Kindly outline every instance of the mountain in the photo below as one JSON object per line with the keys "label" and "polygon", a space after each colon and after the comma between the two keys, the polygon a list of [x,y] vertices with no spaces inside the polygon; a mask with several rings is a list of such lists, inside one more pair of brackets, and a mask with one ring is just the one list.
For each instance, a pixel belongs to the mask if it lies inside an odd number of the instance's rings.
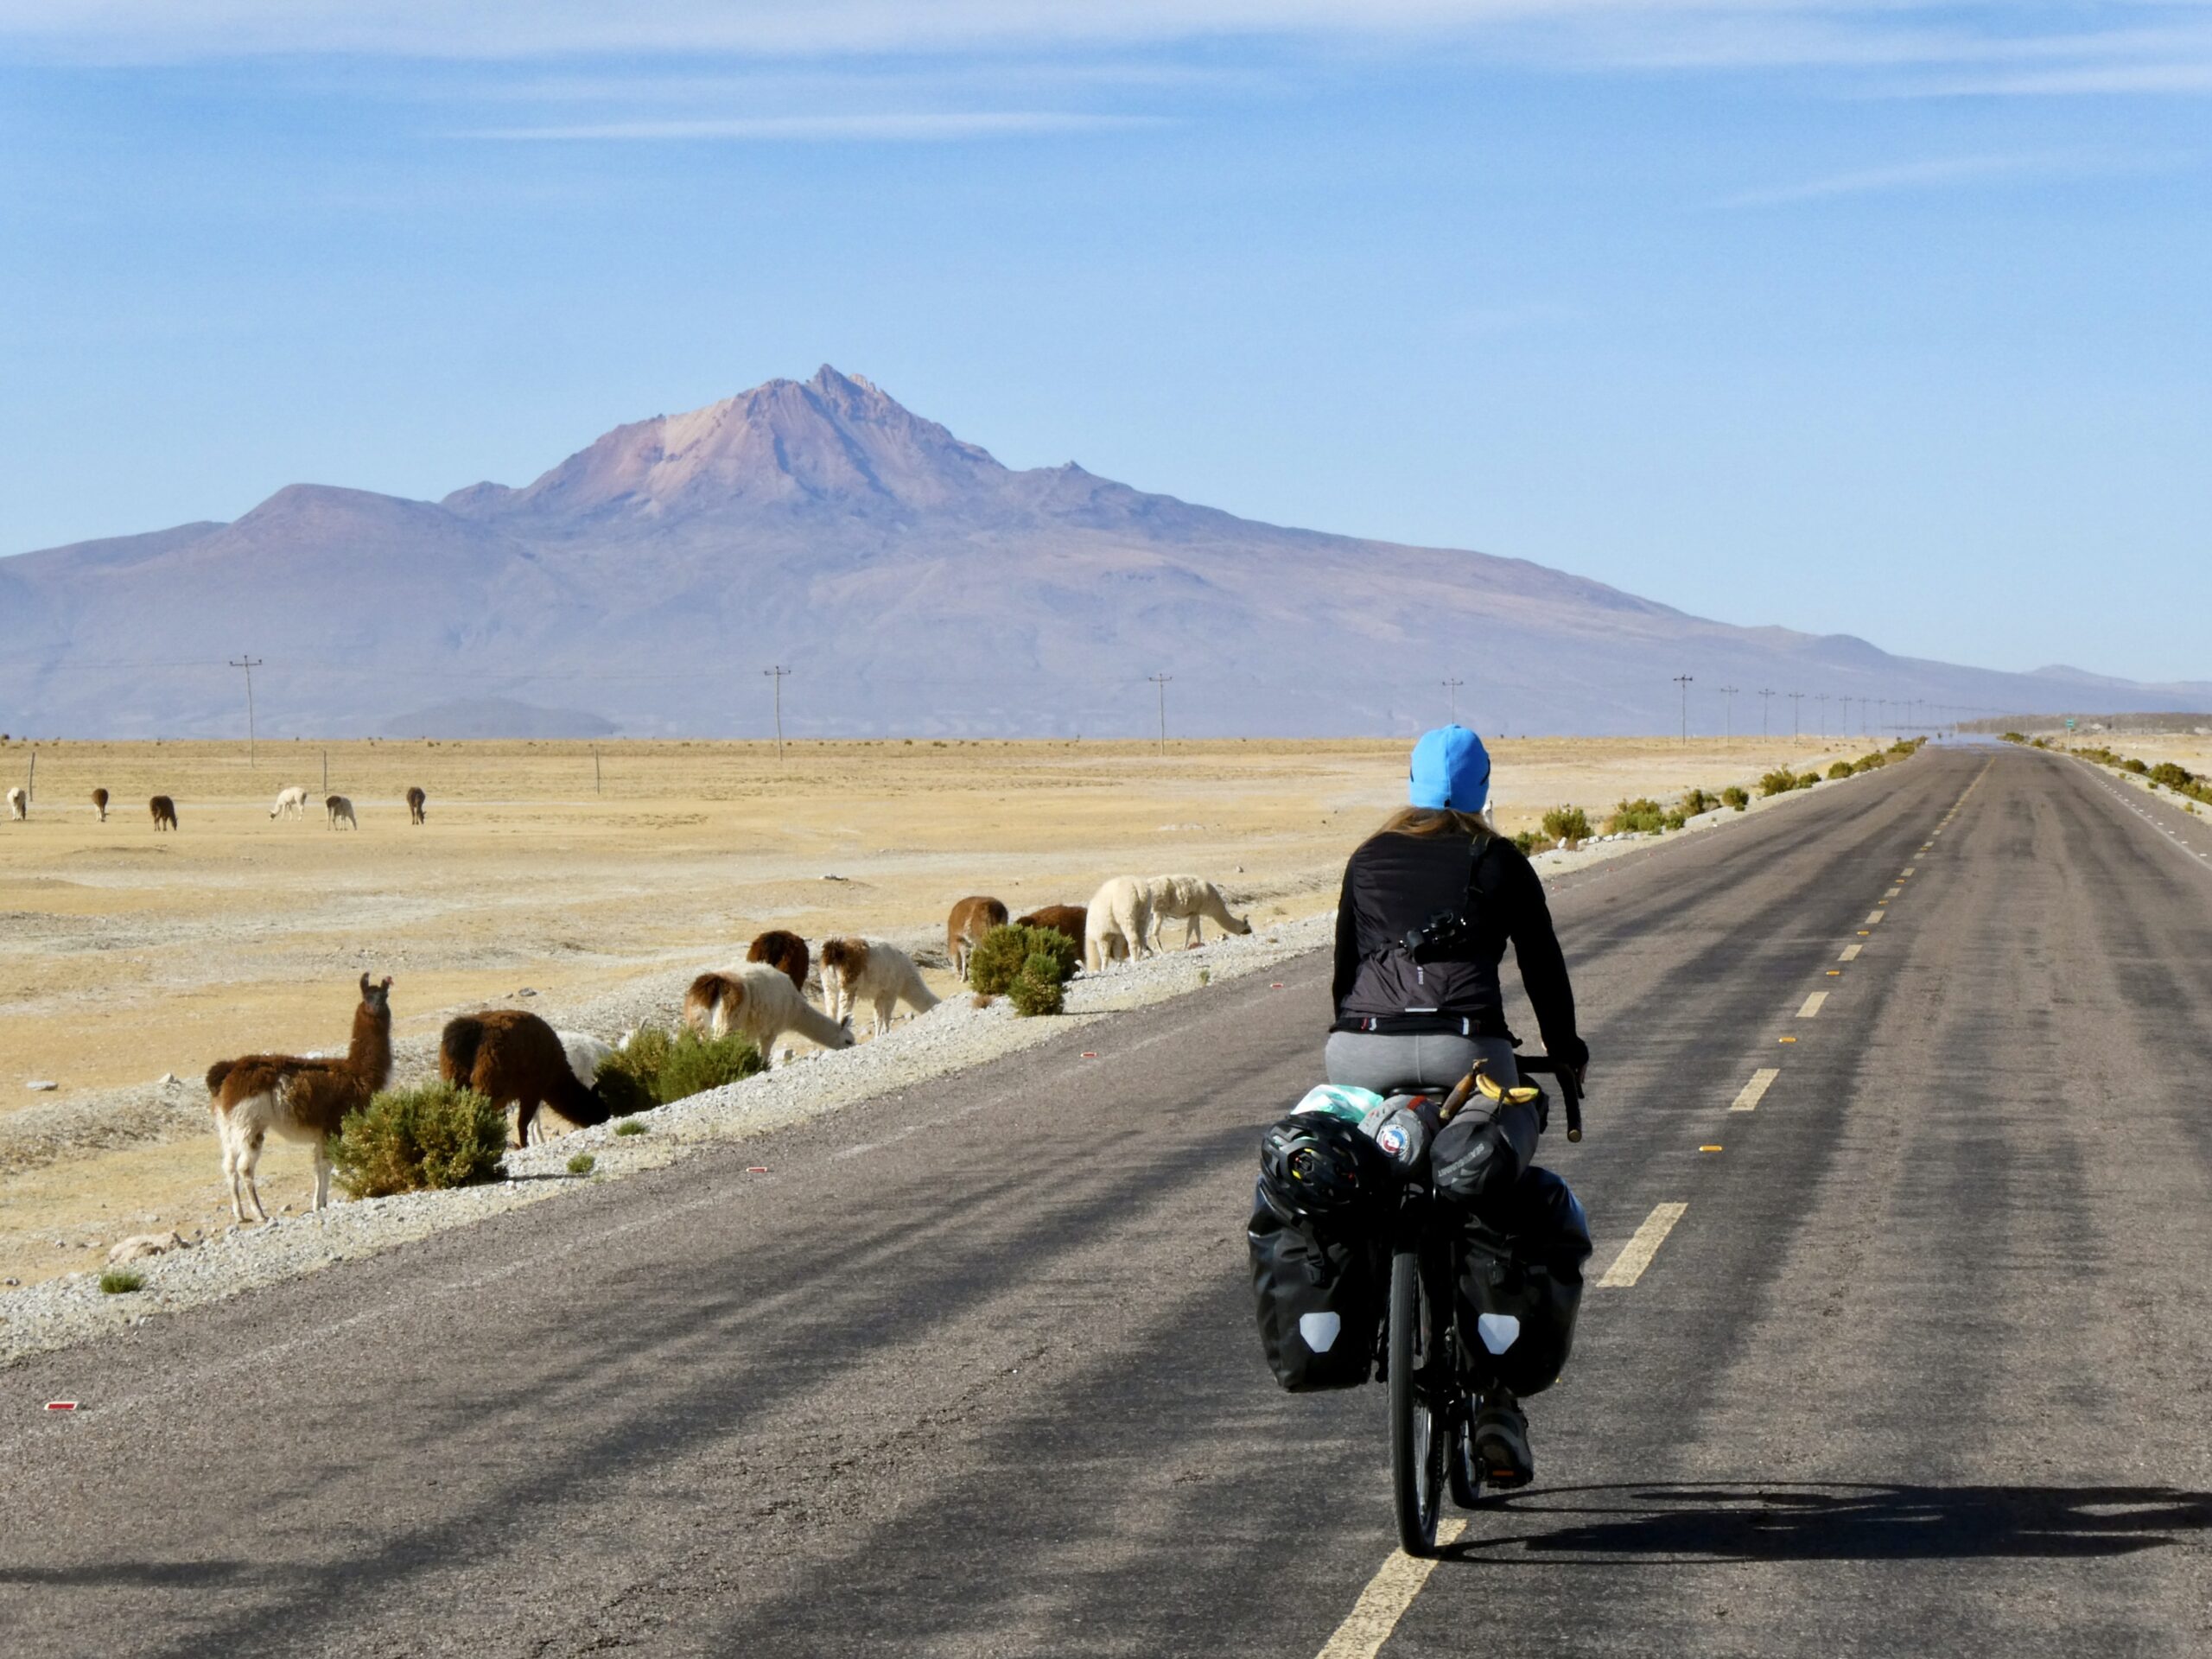
{"label": "mountain", "polygon": [[[1671,729],[1678,715],[1674,675],[1694,674],[1693,728],[1756,725],[1761,690],[1803,692],[1802,725],[1843,724],[1842,698],[1923,703],[2005,712],[2062,712],[2088,691],[2147,710],[2207,706],[2212,685],[2143,686],[2063,668],[2013,675],[1893,657],[1861,639],[1724,625],[1525,561],[1274,527],[1098,478],[1075,465],[1014,471],[860,378],[825,367],[806,383],[779,379],[708,408],[621,425],[521,487],[479,482],[433,504],[325,486],[291,485],[230,524],[204,524],[0,558],[0,730],[82,736],[227,734],[241,723],[242,686],[226,658],[253,653],[262,731],[276,736],[407,732],[410,720],[476,732],[590,731],[594,717],[634,734],[761,735],[772,718],[765,669],[782,664],[785,728],[795,734],[1067,734],[1122,737],[1153,729],[1156,673],[1167,673],[1170,729],[1185,734],[1348,734],[1413,731],[1439,717],[1446,677],[1463,678],[1465,717],[1489,731],[1620,733]],[[1718,692],[1743,688],[1727,715]]]}

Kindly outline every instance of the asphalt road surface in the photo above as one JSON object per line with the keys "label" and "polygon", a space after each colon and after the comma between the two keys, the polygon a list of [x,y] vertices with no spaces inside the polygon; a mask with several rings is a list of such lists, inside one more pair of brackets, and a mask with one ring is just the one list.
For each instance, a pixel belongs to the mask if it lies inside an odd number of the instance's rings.
{"label": "asphalt road surface", "polygon": [[[0,1649],[9,1654],[1269,1655],[2202,1655],[2212,1652],[2212,875],[2202,822],[2145,806],[2076,761],[1959,747],[1730,829],[1598,867],[1554,893],[1597,1060],[1586,1141],[1544,1149],[1586,1198],[1599,1240],[1573,1366],[1532,1408],[1539,1484],[1468,1516],[1455,1548],[1425,1576],[1393,1553],[1382,1390],[1291,1399],[1273,1388],[1253,1334],[1243,1237],[1256,1131],[1312,1082],[1325,1017],[1325,963],[1221,986],[894,1099],[0,1372]],[[57,1395],[86,1402],[73,1420],[38,1411]]]}

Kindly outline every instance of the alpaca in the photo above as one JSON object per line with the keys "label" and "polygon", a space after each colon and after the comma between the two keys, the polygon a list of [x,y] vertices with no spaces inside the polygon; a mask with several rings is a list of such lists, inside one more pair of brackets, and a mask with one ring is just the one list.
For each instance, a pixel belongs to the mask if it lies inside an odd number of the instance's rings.
{"label": "alpaca", "polygon": [[918,1013],[926,1012],[940,1001],[927,988],[910,957],[899,947],[885,940],[844,938],[825,941],[820,957],[825,1001],[832,1017],[849,1020],[861,1000],[874,1007],[874,1034],[880,1036],[889,1029],[896,1004],[902,1000]]}
{"label": "alpaca", "polygon": [[827,1049],[844,1049],[855,1041],[849,1020],[837,1020],[813,1007],[781,969],[762,963],[748,965],[728,973],[708,973],[696,977],[687,992],[683,1017],[687,1026],[705,1038],[718,1039],[734,1031],[753,1040],[766,1063],[772,1065],[773,1044],[785,1033],[793,1030]]}
{"label": "alpaca", "polygon": [[803,995],[811,962],[809,948],[802,937],[784,930],[770,930],[757,936],[747,949],[747,963],[769,964],[786,974]]}
{"label": "alpaca", "polygon": [[560,1042],[570,1068],[580,1083],[589,1088],[595,1083],[599,1067],[624,1045],[612,1044],[593,1034],[556,1028],[555,1034]]}
{"label": "alpaca", "polygon": [[292,817],[304,821],[308,795],[303,786],[289,786],[281,791],[271,807],[269,817],[273,820],[281,817]]}
{"label": "alpaca", "polygon": [[6,792],[6,799],[11,817],[16,821],[24,821],[27,817],[27,795],[22,786],[12,786]]}
{"label": "alpaca", "polygon": [[97,787],[92,792],[91,798],[99,817],[99,821],[103,823],[106,821],[110,794],[105,787]]}
{"label": "alpaca", "polygon": [[338,827],[341,819],[349,826],[357,830],[359,827],[353,804],[345,796],[334,794],[327,797],[324,804],[329,827],[334,829]]}
{"label": "alpaca", "polygon": [[165,829],[174,831],[179,828],[175,805],[172,798],[165,795],[156,795],[149,799],[149,809],[154,828],[157,832]]}
{"label": "alpaca", "polygon": [[1154,877],[1148,882],[1154,928],[1153,948],[1163,949],[1166,922],[1178,919],[1185,921],[1185,949],[1200,944],[1202,937],[1200,918],[1211,918],[1230,935],[1249,935],[1252,930],[1248,920],[1233,916],[1216,885],[1194,875],[1179,874]]}
{"label": "alpaca", "polygon": [[1045,929],[1060,933],[1080,947],[1084,944],[1087,912],[1084,906],[1056,905],[1046,906],[1016,919],[1019,925]]}
{"label": "alpaca", "polygon": [[504,1108],[511,1103],[517,1107],[517,1147],[527,1147],[531,1125],[543,1104],[573,1123],[585,1127],[606,1122],[612,1113],[595,1089],[580,1081],[560,1036],[540,1017],[524,1010],[497,1008],[454,1018],[445,1026],[440,1041],[440,1075],[444,1080],[469,1087]]}
{"label": "alpaca", "polygon": [[409,810],[411,825],[420,826],[425,824],[427,799],[426,792],[418,786],[410,786],[405,794],[405,801]]}
{"label": "alpaca", "polygon": [[331,1166],[327,1145],[348,1113],[361,1109],[388,1081],[391,1067],[390,977],[373,986],[363,973],[349,1047],[343,1060],[258,1053],[214,1064],[205,1076],[222,1148],[223,1172],[238,1222],[246,1222],[243,1199],[249,1197],[260,1220],[269,1219],[255,1184],[255,1170],[268,1135],[308,1142],[313,1148],[315,1169],[314,1211],[327,1207]]}
{"label": "alpaca", "polygon": [[1009,914],[1007,906],[995,898],[979,895],[962,899],[952,908],[947,924],[947,950],[955,976],[963,982],[967,982],[969,957],[976,944],[993,928],[1007,925]]}
{"label": "alpaca", "polygon": [[1099,972],[1116,958],[1139,959],[1151,955],[1151,894],[1148,884],[1140,878],[1123,876],[1110,879],[1101,886],[1088,905],[1085,923],[1084,955],[1086,971]]}

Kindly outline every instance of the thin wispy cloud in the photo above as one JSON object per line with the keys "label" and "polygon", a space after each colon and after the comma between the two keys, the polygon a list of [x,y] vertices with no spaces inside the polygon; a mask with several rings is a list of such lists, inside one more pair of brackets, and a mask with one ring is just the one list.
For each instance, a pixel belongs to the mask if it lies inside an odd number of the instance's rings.
{"label": "thin wispy cloud", "polygon": [[1842,172],[1810,180],[1745,191],[1722,199],[1716,206],[1725,208],[1765,208],[1851,198],[1943,190],[1987,183],[2094,177],[2153,170],[2170,162],[2154,156],[2129,158],[2028,153],[1979,155],[1932,159]]}
{"label": "thin wispy cloud", "polygon": [[870,113],[631,120],[481,129],[457,134],[463,138],[509,142],[596,142],[943,143],[972,139],[1119,130],[1167,124],[1160,117],[1044,111],[950,111],[903,114]]}

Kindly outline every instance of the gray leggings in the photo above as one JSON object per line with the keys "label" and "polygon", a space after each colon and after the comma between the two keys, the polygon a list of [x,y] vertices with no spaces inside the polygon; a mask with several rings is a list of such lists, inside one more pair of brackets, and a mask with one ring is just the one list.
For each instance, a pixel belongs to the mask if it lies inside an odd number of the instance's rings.
{"label": "gray leggings", "polygon": [[1332,1084],[1364,1088],[1386,1096],[1399,1087],[1445,1090],[1461,1080],[1478,1058],[1488,1060],[1487,1074],[1506,1087],[1519,1081],[1511,1044],[1504,1038],[1462,1036],[1455,1033],[1386,1033],[1334,1032],[1329,1035],[1324,1054],[1327,1079]]}

